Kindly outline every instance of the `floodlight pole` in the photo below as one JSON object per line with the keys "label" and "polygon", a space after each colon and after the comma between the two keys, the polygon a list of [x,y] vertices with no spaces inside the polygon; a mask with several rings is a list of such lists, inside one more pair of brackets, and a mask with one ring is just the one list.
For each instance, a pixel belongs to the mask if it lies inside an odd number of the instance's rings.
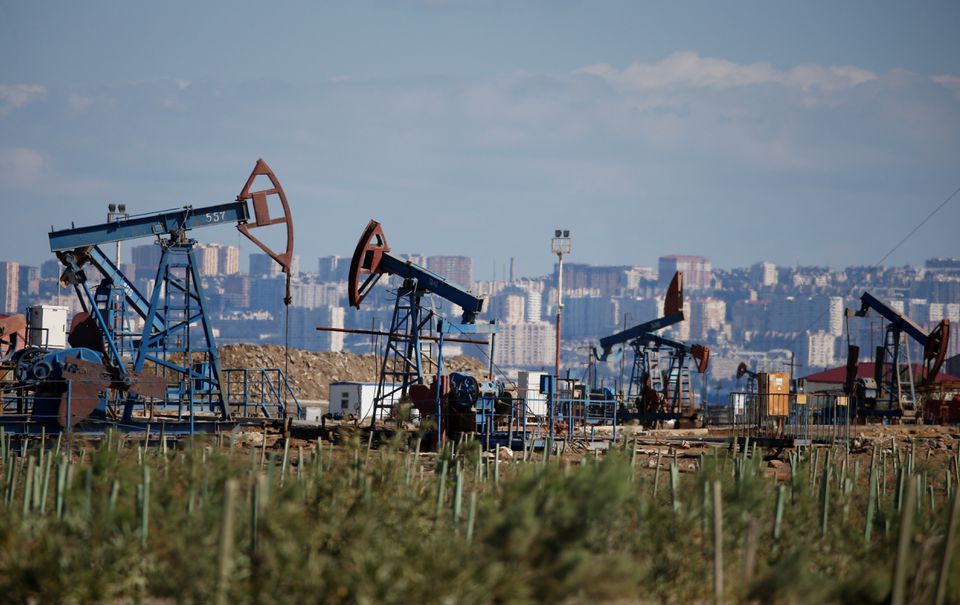
{"label": "floodlight pole", "polygon": [[552,251],[558,258],[558,299],[556,319],[556,340],[555,363],[555,373],[557,384],[557,390],[559,390],[560,370],[561,332],[563,302],[563,260],[564,254],[569,254],[571,250],[570,230],[557,229],[551,241],[551,247]]}

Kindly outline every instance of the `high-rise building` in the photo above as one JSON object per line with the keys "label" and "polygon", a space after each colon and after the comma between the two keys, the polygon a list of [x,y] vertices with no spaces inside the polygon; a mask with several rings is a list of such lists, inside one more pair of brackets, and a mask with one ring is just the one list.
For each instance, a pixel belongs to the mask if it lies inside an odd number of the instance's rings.
{"label": "high-rise building", "polygon": [[219,252],[219,257],[218,262],[220,275],[236,275],[240,273],[240,249],[236,246],[221,246]]}
{"label": "high-rise building", "polygon": [[426,269],[441,276],[453,283],[468,289],[473,288],[473,273],[472,258],[464,256],[431,256],[426,258]]}
{"label": "high-rise building", "polygon": [[20,294],[27,297],[39,295],[40,268],[35,266],[29,266],[21,265],[19,272],[19,286]]}
{"label": "high-rise building", "polygon": [[770,300],[761,300],[739,301],[734,304],[731,316],[734,333],[741,337],[746,332],[800,332],[821,330],[836,336],[843,335],[843,297],[818,295],[811,297],[795,297],[791,296]]}
{"label": "high-rise building", "polygon": [[726,302],[718,298],[708,297],[708,298],[690,300],[691,314],[688,320],[690,324],[690,337],[696,339],[707,338],[711,332],[721,332],[726,324]]}
{"label": "high-rise building", "polygon": [[948,276],[960,277],[960,258],[932,258],[925,261],[924,268],[926,273]]}
{"label": "high-rise building", "polygon": [[617,324],[618,308],[615,300],[609,297],[597,296],[590,296],[586,297],[565,297],[561,326],[563,339],[592,338],[612,333]]}
{"label": "high-rise building", "polygon": [[19,278],[20,266],[18,262],[12,261],[0,261],[0,311],[8,313],[17,313],[19,306]]}
{"label": "high-rise building", "polygon": [[526,318],[525,311],[526,300],[522,293],[511,290],[506,290],[487,300],[487,316],[501,323],[507,323],[511,324],[524,322]]}
{"label": "high-rise building", "polygon": [[525,297],[525,320],[532,323],[541,321],[542,315],[542,294],[540,290],[534,287],[524,287]]}
{"label": "high-rise building", "polygon": [[303,279],[293,280],[291,290],[292,306],[310,308],[318,308],[328,306],[340,306],[346,295],[346,284],[335,282],[319,282]]}
{"label": "high-rise building", "polygon": [[219,262],[221,246],[218,244],[201,244],[194,247],[194,253],[198,266],[198,271],[201,276],[217,276],[219,273]]}
{"label": "high-rise building", "polygon": [[750,281],[752,286],[757,287],[768,287],[775,286],[778,282],[778,273],[776,265],[771,262],[763,261],[753,265],[750,270]]}
{"label": "high-rise building", "polygon": [[253,253],[249,255],[249,274],[251,278],[264,277],[273,277],[281,274],[281,266],[271,257],[264,253]]}
{"label": "high-rise building", "polygon": [[836,336],[825,331],[805,332],[799,339],[799,363],[803,364],[808,368],[824,368],[833,366],[835,362]]}
{"label": "high-rise building", "polygon": [[43,262],[40,267],[40,280],[59,279],[62,272],[62,265],[58,259],[50,259]]}
{"label": "high-rise building", "polygon": [[244,310],[250,308],[251,292],[251,281],[249,276],[241,274],[227,275],[223,281],[223,291],[222,300],[224,308],[231,311]]}
{"label": "high-rise building", "polygon": [[687,290],[707,289],[711,286],[712,270],[711,260],[701,256],[677,255],[669,255],[658,258],[658,280],[661,288],[667,288],[674,274],[679,271],[684,273],[683,287]]}
{"label": "high-rise building", "polygon": [[[564,263],[564,290],[596,290],[599,296],[620,296],[624,290],[631,290],[636,288],[643,277],[653,273],[649,268],[636,266],[598,266],[575,263]],[[554,262],[553,283],[557,281],[558,264]]]}
{"label": "high-rise building", "polygon": [[316,327],[321,326],[344,328],[345,309],[341,307],[332,307],[328,306],[311,309],[291,307],[289,311],[290,332],[289,345],[294,348],[316,351],[322,351],[339,352],[343,350],[345,333],[341,332],[318,331]]}
{"label": "high-rise building", "polygon": [[134,280],[147,280],[155,278],[162,254],[162,250],[160,246],[156,244],[147,244],[131,247],[131,256],[135,268]]}
{"label": "high-rise building", "polygon": [[350,260],[339,256],[327,256],[318,258],[318,274],[317,278],[319,282],[345,282],[348,276]]}
{"label": "high-rise building", "polygon": [[252,310],[262,310],[277,314],[283,310],[283,300],[285,292],[285,279],[281,276],[275,276],[271,277],[250,277],[250,303],[249,308]]}
{"label": "high-rise building", "polygon": [[494,362],[501,367],[518,367],[539,368],[552,367],[554,362],[556,348],[555,331],[552,324],[545,322],[524,322],[526,323],[507,324],[501,325],[495,338],[494,357]]}

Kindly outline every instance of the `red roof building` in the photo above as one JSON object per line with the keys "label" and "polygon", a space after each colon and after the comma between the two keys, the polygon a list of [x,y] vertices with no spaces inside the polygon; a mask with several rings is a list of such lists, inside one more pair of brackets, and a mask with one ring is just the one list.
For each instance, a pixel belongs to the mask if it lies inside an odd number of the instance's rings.
{"label": "red roof building", "polygon": [[[840,366],[812,374],[800,378],[809,387],[805,389],[810,392],[842,385],[846,379],[846,366]],[[857,378],[874,378],[875,364],[871,362],[862,362],[858,366]],[[946,373],[941,370],[936,377],[935,383],[960,383],[960,378]],[[912,364],[915,380],[921,376],[922,368],[921,364]]]}

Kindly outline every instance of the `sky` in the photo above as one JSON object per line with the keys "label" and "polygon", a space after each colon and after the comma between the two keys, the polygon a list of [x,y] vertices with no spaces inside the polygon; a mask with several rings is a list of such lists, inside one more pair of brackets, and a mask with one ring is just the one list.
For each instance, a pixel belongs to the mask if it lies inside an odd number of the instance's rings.
{"label": "sky", "polygon": [[[317,256],[350,256],[368,219],[379,219],[395,253],[472,255],[477,279],[500,277],[511,256],[523,276],[551,271],[550,236],[556,227],[572,231],[571,262],[654,266],[663,254],[704,254],[718,267],[746,266],[763,259],[785,265],[874,265],[960,185],[960,5],[956,2],[668,2],[548,0],[355,0],[348,2],[0,2],[0,194],[5,226],[0,258],[36,264],[49,257],[46,234],[51,229],[102,222],[108,202],[123,202],[136,214],[233,200],[258,158],[266,159],[284,186],[291,206],[302,270],[316,270]],[[918,264],[934,256],[960,256],[960,194],[885,260],[890,265]],[[193,231],[198,242],[241,242],[234,228]]]}

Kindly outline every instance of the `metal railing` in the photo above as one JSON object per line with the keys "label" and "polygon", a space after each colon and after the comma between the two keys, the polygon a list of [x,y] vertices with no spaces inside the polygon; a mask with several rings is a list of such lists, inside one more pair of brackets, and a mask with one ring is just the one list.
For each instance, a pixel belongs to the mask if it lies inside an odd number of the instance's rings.
{"label": "metal railing", "polygon": [[617,400],[574,396],[568,391],[563,391],[559,397],[552,398],[548,395],[513,399],[507,404],[490,398],[480,397],[473,411],[447,413],[456,416],[471,415],[476,421],[475,436],[488,448],[495,444],[516,448],[524,447],[545,448],[554,443],[568,441],[583,441],[592,442],[617,438]]}
{"label": "metal railing", "polygon": [[[134,401],[132,417],[124,422],[124,408],[129,404],[124,391],[105,387],[101,380],[68,380],[51,378],[31,384],[12,382],[0,383],[0,424],[10,433],[38,433],[42,430],[71,432],[82,422],[90,420],[89,426],[97,425],[101,430],[108,424],[132,427],[151,422],[161,422],[169,425],[184,424],[193,433],[195,421],[222,422],[222,417],[207,405],[185,405],[177,399],[144,398]],[[226,420],[240,420],[260,414],[266,418],[282,418],[294,414],[302,418],[302,407],[282,372],[278,369],[270,370],[225,370],[225,397],[231,417]]]}
{"label": "metal railing", "polygon": [[259,369],[239,368],[239,369],[221,369],[222,379],[221,387],[224,394],[224,401],[231,414],[243,417],[253,417],[257,411],[267,418],[284,418],[291,415],[297,418],[303,418],[303,408],[282,370],[278,368]]}
{"label": "metal railing", "polygon": [[849,441],[851,414],[849,398],[843,395],[829,393],[760,395],[748,392],[732,392],[726,406],[707,406],[705,413],[706,424],[713,428],[729,430],[734,436],[778,440],[799,444],[818,443],[843,443]]}

